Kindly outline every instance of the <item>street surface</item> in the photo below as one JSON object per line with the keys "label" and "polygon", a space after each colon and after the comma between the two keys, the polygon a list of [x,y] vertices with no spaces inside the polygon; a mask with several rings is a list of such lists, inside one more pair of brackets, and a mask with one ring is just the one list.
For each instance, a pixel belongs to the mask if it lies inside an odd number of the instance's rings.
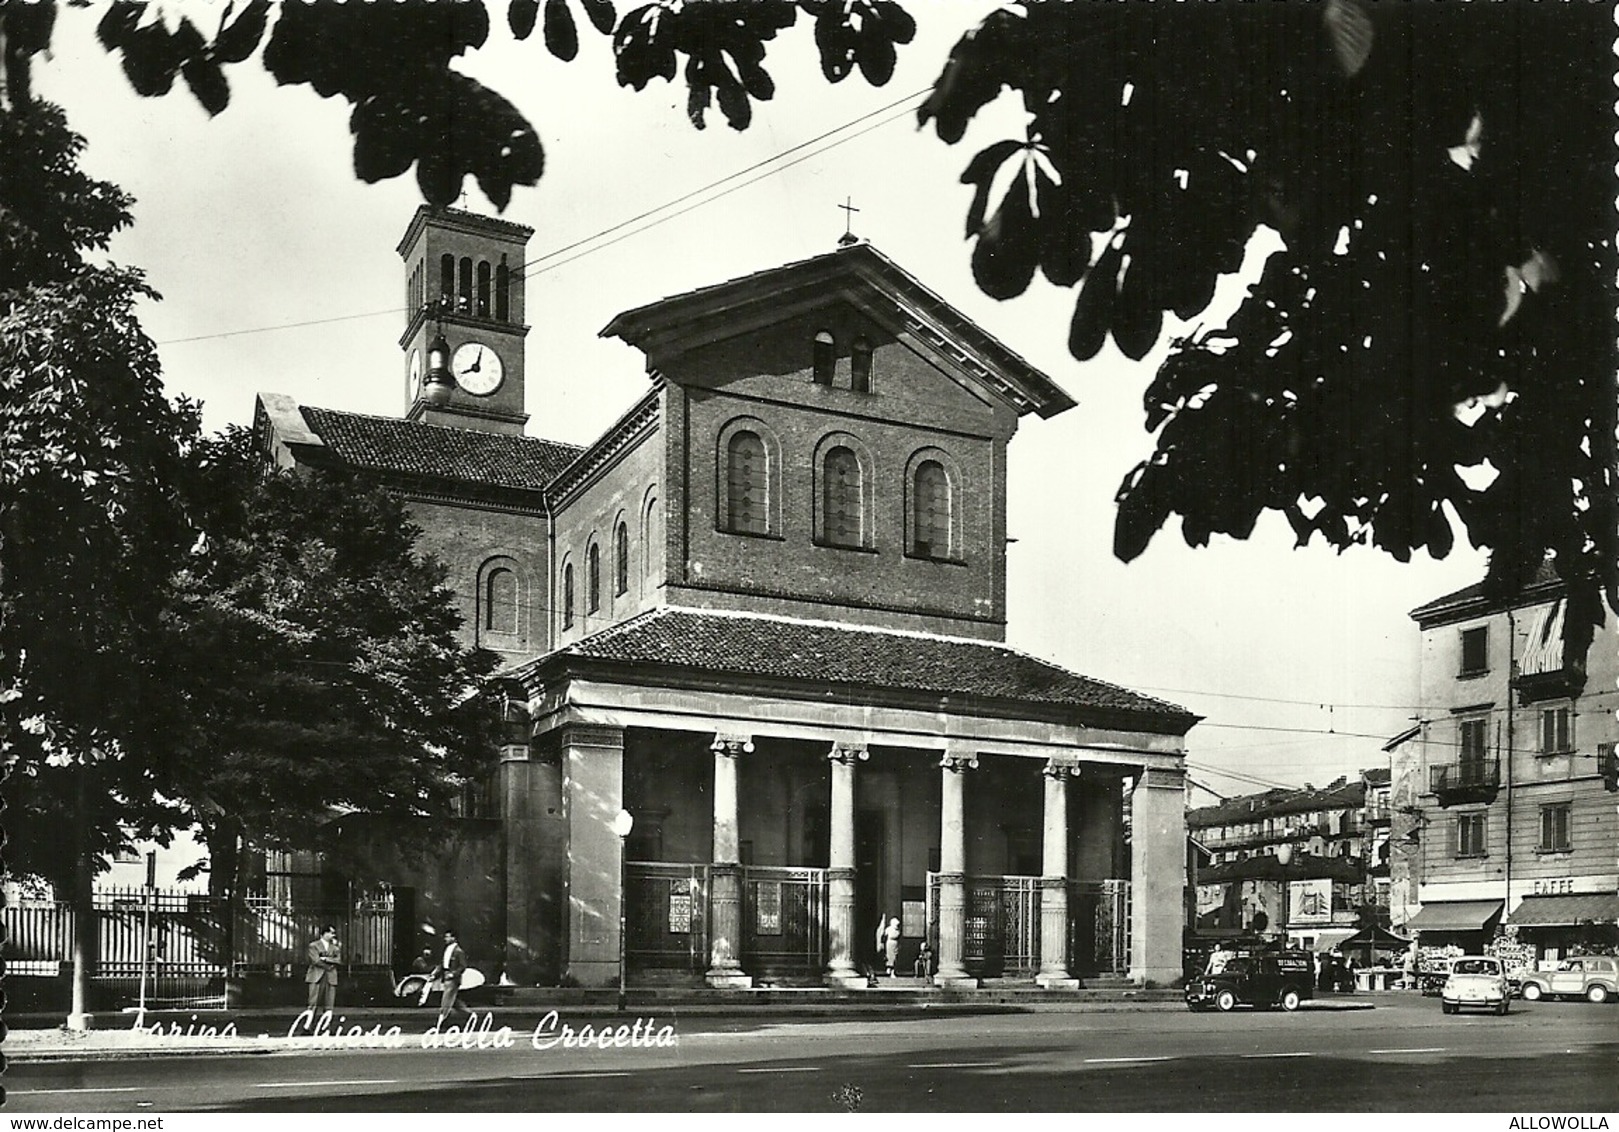
{"label": "street surface", "polygon": [[[1178,1009],[1110,1013],[1049,1011],[912,1018],[786,1022],[750,1017],[676,1019],[676,1048],[534,1050],[531,1028],[514,1033],[515,1049],[423,1050],[416,1034],[405,1048],[167,1057],[64,1063],[13,1062],[6,1074],[7,1112],[320,1111],[837,1111],[857,1104],[860,1110],[1347,1111],[1613,1112],[1619,1109],[1619,1010],[1582,1003],[1515,1003],[1509,1016],[1443,1016],[1438,1000],[1388,995],[1373,1010],[1195,1014]],[[563,1024],[599,1026],[599,1020],[562,1016]]]}

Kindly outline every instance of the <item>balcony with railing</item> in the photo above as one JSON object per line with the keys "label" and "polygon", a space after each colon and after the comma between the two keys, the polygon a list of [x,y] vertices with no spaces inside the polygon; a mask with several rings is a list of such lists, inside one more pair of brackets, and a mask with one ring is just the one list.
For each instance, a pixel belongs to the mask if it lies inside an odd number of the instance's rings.
{"label": "balcony with railing", "polygon": [[1499,758],[1489,759],[1468,759],[1455,764],[1430,767],[1430,787],[1440,806],[1445,807],[1458,804],[1494,801],[1500,786],[1500,773]]}

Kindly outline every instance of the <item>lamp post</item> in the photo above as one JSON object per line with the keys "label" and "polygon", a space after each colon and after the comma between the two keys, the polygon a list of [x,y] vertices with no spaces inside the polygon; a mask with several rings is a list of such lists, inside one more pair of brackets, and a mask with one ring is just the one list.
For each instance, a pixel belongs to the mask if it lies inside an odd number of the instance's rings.
{"label": "lamp post", "polygon": [[634,817],[628,810],[621,809],[613,820],[612,830],[620,838],[620,894],[618,956],[618,991],[617,1008],[619,1012],[625,1011],[627,1003],[626,976],[626,937],[627,861],[627,839],[633,829]]}
{"label": "lamp post", "polygon": [[1290,913],[1290,888],[1288,880],[1288,868],[1293,857],[1293,846],[1289,843],[1281,843],[1276,850],[1276,858],[1281,868],[1280,932],[1281,938],[1281,945],[1285,950],[1288,946],[1288,925]]}

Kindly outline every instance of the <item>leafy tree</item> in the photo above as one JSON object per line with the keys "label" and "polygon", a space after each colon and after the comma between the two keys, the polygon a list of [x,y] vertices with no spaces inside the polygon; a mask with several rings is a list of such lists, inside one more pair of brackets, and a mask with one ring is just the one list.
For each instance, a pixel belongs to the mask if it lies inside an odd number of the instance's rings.
{"label": "leafy tree", "polygon": [[[1489,585],[1502,596],[1526,582],[1549,553],[1570,590],[1570,660],[1583,653],[1603,603],[1619,608],[1611,278],[1611,11],[1605,4],[1372,5],[1360,0],[1317,3],[1159,5],[1010,3],[957,43],[919,117],[952,145],[982,108],[1007,94],[1023,101],[1028,128],[972,157],[962,179],[978,188],[965,223],[978,285],[997,299],[1021,295],[1036,274],[1077,293],[1069,343],[1076,358],[1093,358],[1109,338],[1127,356],[1140,359],[1161,335],[1165,312],[1193,319],[1262,225],[1285,241],[1231,322],[1178,341],[1144,398],[1156,450],[1121,483],[1115,553],[1133,559],[1175,514],[1193,546],[1219,533],[1245,539],[1265,509],[1284,513],[1301,541],[1374,545],[1403,560],[1419,549],[1443,557],[1458,520],[1474,544],[1493,548]],[[224,8],[209,33],[154,2],[115,5],[99,28],[139,92],[164,93],[179,76],[211,112],[228,104],[224,67],[260,55],[273,77],[350,101],[356,175],[370,182],[414,169],[426,200],[447,205],[470,173],[499,208],[544,170],[535,130],[505,98],[450,69],[452,59],[485,43],[492,27],[484,4],[347,5],[327,0],[278,8],[255,0]],[[776,89],[765,63],[768,44],[807,13],[828,81],[859,72],[881,86],[916,25],[892,0],[759,0],[746,4],[655,0],[619,15],[609,0],[579,0],[589,24],[613,40],[619,83],[641,89],[655,78],[686,83],[689,117],[700,129],[712,105],[738,130]],[[542,26],[545,48],[562,60],[577,54],[578,24],[567,0],[512,0],[505,23],[520,41]],[[25,89],[28,58],[50,41],[45,16],[0,4],[13,89]]]}
{"label": "leafy tree", "polygon": [[321,829],[337,814],[357,811],[386,816],[446,816],[460,782],[484,769],[493,752],[495,714],[479,689],[495,658],[458,642],[459,618],[441,566],[413,549],[419,532],[397,497],[351,473],[267,471],[250,433],[239,428],[197,446],[190,494],[203,539],[169,591],[161,650],[175,694],[163,729],[174,751],[171,793],[184,800],[210,848],[210,884],[215,892],[237,891],[241,848],[317,848]]}
{"label": "leafy tree", "polygon": [[1178,341],[1144,397],[1157,448],[1120,485],[1115,551],[1130,560],[1175,513],[1191,546],[1218,532],[1245,539],[1264,509],[1285,513],[1302,545],[1318,534],[1337,548],[1368,542],[1403,560],[1422,547],[1441,558],[1452,548],[1452,513],[1476,545],[1493,548],[1488,584],[1501,597],[1531,580],[1549,551],[1569,592],[1568,660],[1581,663],[1606,600],[1619,610],[1619,510],[1616,506],[1611,83],[1612,10],[1608,5],[1370,5],[1351,0],[1314,5],[1015,5],[997,12],[957,45],[920,117],[953,143],[978,111],[1009,88],[1028,110],[1027,133],[981,150],[962,178],[978,188],[966,222],[979,287],[996,298],[1021,294],[1038,270],[1059,287],[1078,287],[1069,344],[1077,358],[1093,358],[1109,335],[1127,357],[1141,358],[1159,337],[1165,312],[1195,318],[1262,223],[1285,241],[1230,322]]}
{"label": "leafy tree", "polygon": [[137,272],[88,259],[129,221],[129,199],[115,186],[86,177],[76,164],[84,141],[69,131],[59,108],[30,103],[20,112],[0,113],[0,754],[9,775],[8,867],[66,882],[77,857],[62,849],[70,815],[80,819],[86,836],[76,847],[93,856],[111,852],[128,833],[157,834],[171,816],[153,795],[163,744],[144,722],[145,707],[163,697],[159,672],[141,659],[158,623],[153,599],[191,541],[178,494],[182,447],[197,431],[195,410],[163,397],[155,350],[132,311],[136,298],[152,295]]}

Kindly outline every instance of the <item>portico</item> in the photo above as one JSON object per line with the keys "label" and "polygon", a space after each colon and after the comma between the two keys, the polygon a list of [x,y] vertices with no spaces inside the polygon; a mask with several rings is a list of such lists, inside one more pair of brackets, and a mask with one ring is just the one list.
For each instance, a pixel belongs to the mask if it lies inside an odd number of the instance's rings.
{"label": "portico", "polygon": [[[1095,975],[1097,922],[1129,949],[1108,948],[1109,971],[1169,982],[1180,970],[1183,735],[1195,718],[1171,706],[1092,682],[996,645],[851,629],[835,629],[819,646],[871,655],[874,643],[926,654],[967,648],[975,655],[953,682],[969,685],[1000,677],[999,694],[919,690],[914,666],[894,674],[899,686],[869,682],[830,694],[813,657],[801,677],[695,671],[681,659],[715,665],[714,632],[739,640],[795,630],[769,619],[665,609],[616,635],[613,658],[591,655],[590,641],[513,671],[534,719],[529,798],[560,826],[551,843],[567,846],[568,867],[549,871],[565,889],[548,900],[568,918],[557,970],[587,986],[617,978],[619,900],[626,899],[630,980],[681,978],[740,989],[757,980],[863,984],[876,956],[875,933],[883,918],[900,918],[905,937],[899,968],[910,975],[922,939],[931,942],[938,986],[974,986],[984,977],[1028,978],[1051,988],[1077,987],[1074,962]],[[619,892],[619,843],[609,826],[621,806],[637,819],[627,849],[628,890]],[[1059,699],[1007,695],[1033,665],[1051,687],[1064,680]],[[708,651],[682,658],[670,632],[699,631]],[[1121,810],[1126,789],[1136,816],[1126,851]],[[1095,688],[1120,701],[1087,705],[1069,702]],[[538,949],[513,938],[508,955]],[[658,644],[638,656],[635,636]],[[508,907],[508,924],[522,923],[521,909]],[[534,863],[508,860],[509,876]]]}

